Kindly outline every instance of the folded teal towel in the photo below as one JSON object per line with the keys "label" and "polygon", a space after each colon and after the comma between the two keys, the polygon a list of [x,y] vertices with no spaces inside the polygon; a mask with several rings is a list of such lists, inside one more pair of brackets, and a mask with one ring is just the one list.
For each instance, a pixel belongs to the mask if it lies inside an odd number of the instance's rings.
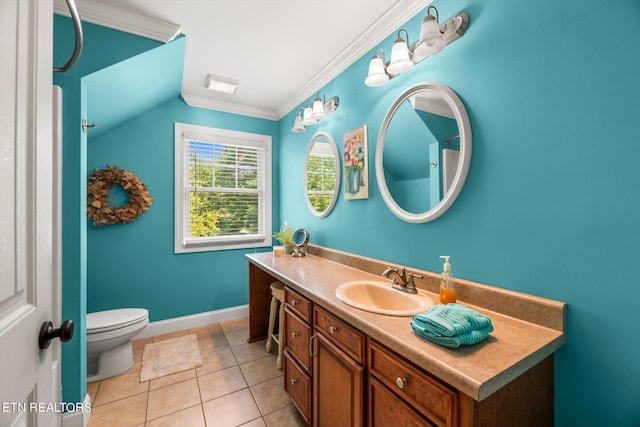
{"label": "folded teal towel", "polygon": [[491,325],[484,328],[470,331],[459,335],[451,336],[440,336],[422,328],[414,322],[412,320],[411,326],[415,333],[419,336],[443,346],[451,348],[456,348],[462,345],[471,345],[482,341],[488,337],[489,333],[493,331],[493,326]]}
{"label": "folded teal towel", "polygon": [[413,322],[423,330],[435,336],[442,337],[451,337],[466,334],[472,331],[485,329],[492,326],[491,320],[486,316],[461,304],[450,303],[446,305],[435,305],[427,312],[418,314],[413,316]]}

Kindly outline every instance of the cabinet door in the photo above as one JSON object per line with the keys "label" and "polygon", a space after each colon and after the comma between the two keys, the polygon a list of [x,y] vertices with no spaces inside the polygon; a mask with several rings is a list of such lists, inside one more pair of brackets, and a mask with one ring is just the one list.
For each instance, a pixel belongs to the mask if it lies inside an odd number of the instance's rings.
{"label": "cabinet door", "polygon": [[434,426],[422,417],[414,410],[403,402],[398,396],[394,394],[385,386],[374,378],[370,376],[369,381],[369,390],[368,397],[369,401],[368,410],[368,427],[386,427],[390,426],[397,427],[423,427]]}
{"label": "cabinet door", "polygon": [[364,404],[363,400],[364,390],[364,367],[356,362],[321,334],[316,333],[314,338],[313,383],[314,394],[313,415],[313,427],[356,427],[364,425]]}

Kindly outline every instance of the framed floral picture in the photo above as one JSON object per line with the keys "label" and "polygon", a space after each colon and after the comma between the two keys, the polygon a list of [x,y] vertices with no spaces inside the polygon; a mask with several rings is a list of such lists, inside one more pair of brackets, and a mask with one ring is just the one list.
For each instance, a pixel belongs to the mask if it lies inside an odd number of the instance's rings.
{"label": "framed floral picture", "polygon": [[362,125],[356,129],[345,134],[343,139],[344,179],[343,177],[345,199],[349,200],[362,199],[367,199],[369,194],[368,177],[367,134],[367,125]]}

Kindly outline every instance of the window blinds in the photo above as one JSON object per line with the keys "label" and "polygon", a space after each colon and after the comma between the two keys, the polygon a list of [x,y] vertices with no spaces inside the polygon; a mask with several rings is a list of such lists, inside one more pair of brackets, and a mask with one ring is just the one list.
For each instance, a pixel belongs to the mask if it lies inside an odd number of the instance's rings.
{"label": "window blinds", "polygon": [[234,241],[256,241],[265,239],[264,233],[265,159],[264,148],[249,141],[239,141],[232,138],[217,138],[209,136],[185,133],[183,137],[184,181],[185,218],[190,220],[184,222],[184,235],[186,244],[211,243],[215,240],[225,244]]}

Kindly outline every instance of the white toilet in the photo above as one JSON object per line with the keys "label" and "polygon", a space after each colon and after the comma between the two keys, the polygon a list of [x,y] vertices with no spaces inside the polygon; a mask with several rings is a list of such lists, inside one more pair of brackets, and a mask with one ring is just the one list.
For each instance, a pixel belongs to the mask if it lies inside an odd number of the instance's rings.
{"label": "white toilet", "polygon": [[148,310],[139,308],[125,308],[91,313],[87,314],[86,328],[87,332],[87,381],[91,382],[114,376],[126,371],[133,366],[133,354],[131,341],[133,337],[141,332],[148,324]]}

